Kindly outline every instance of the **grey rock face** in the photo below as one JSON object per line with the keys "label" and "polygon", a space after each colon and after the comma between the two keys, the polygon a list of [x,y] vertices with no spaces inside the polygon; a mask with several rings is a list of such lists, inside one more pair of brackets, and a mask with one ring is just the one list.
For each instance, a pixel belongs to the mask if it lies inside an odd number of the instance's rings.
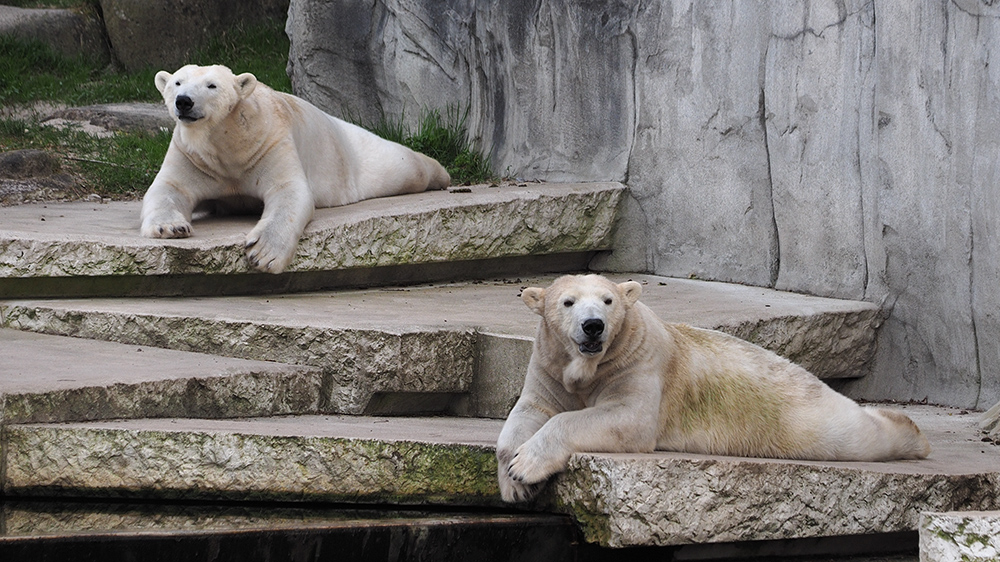
{"label": "grey rock face", "polygon": [[[631,117],[634,94],[620,76],[603,71],[607,68],[632,69],[632,39],[625,26],[630,9],[624,4],[574,4],[574,19],[567,25],[565,6],[558,3],[538,5],[531,1],[480,3],[458,0],[439,2],[378,1],[374,2],[291,2],[287,27],[292,43],[289,68],[295,92],[335,115],[348,115],[375,122],[382,115],[418,116],[420,109],[459,105],[470,110],[469,124],[479,142],[500,164],[497,171],[557,181],[563,178],[618,180],[624,179],[632,133]],[[560,143],[553,143],[552,134],[558,134]]]}
{"label": "grey rock face", "polygon": [[625,181],[631,191],[614,244],[617,254],[597,265],[615,271],[644,270],[664,275],[729,281],[873,302],[887,309],[874,375],[848,389],[859,397],[923,400],[984,409],[1000,399],[1000,347],[986,344],[1000,338],[1000,212],[995,194],[1000,115],[996,71],[988,63],[1000,46],[1000,6],[968,0],[907,5],[878,1],[745,2],[734,4],[630,1],[566,5],[542,0],[497,3],[377,1],[373,3],[292,0],[289,13],[290,71],[296,91],[334,113],[344,108],[366,117],[460,104],[470,109],[471,135],[492,153],[497,171],[527,178]]}

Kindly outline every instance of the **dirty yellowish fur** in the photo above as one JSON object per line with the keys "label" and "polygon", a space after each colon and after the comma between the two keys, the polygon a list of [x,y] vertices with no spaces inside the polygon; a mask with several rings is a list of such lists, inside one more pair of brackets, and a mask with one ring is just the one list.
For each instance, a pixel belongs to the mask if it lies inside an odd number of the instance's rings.
{"label": "dirty yellowish fur", "polygon": [[648,452],[655,449],[712,454],[796,459],[881,461],[927,457],[931,446],[913,422],[900,412],[863,407],[834,391],[806,370],[767,350],[720,332],[664,322],[639,301],[641,286],[634,282],[615,284],[599,275],[560,277],[549,287],[523,290],[522,300],[541,317],[522,394],[506,421],[497,444],[498,478],[505,501],[523,501],[534,496],[549,476],[563,470],[574,452]]}

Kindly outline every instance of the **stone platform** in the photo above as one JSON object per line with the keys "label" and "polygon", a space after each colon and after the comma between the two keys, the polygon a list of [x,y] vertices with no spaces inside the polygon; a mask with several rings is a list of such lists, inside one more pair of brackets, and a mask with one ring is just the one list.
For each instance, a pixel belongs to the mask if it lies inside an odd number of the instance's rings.
{"label": "stone platform", "polygon": [[[524,286],[547,286],[558,272],[583,270],[609,243],[623,187],[619,184],[473,186],[318,211],[289,273],[276,276],[246,271],[240,246],[253,218],[205,218],[196,222],[194,238],[170,241],[143,240],[135,233],[139,203],[39,205],[0,210],[0,497],[108,501],[207,501],[411,506],[510,513],[497,494],[494,445],[503,420],[520,391],[538,318],[518,299]],[[590,543],[618,549],[633,546],[674,549],[677,545],[774,544],[771,540],[836,538],[916,531],[919,512],[998,508],[997,447],[980,441],[974,414],[924,406],[906,406],[936,448],[926,461],[875,464],[789,462],[662,453],[647,455],[578,454],[536,503],[517,510],[569,514]],[[776,351],[830,382],[867,375],[882,314],[874,304],[813,297],[753,287],[633,274],[609,275],[642,283],[643,301],[666,320],[722,330]],[[572,532],[559,540],[580,542]]]}
{"label": "stone platform", "polygon": [[0,329],[0,357],[4,358],[0,371],[0,424],[34,421],[73,421],[122,418],[180,416],[207,418],[313,413],[324,412],[323,393],[325,386],[322,371],[314,367],[248,360],[155,348]]}
{"label": "stone platform", "polygon": [[[149,419],[59,424],[16,424],[6,427],[3,444],[4,494],[35,497],[280,500],[500,507],[493,449],[502,421],[481,419],[342,416],[288,416],[239,420]],[[930,459],[883,463],[835,463],[716,457],[664,452],[638,455],[575,454],[566,473],[555,478],[533,509],[564,512],[575,517],[589,542],[616,547],[768,540],[898,532],[917,529],[921,512],[1000,508],[1000,448],[979,441],[973,413],[927,406],[899,407],[921,426],[934,447]]]}
{"label": "stone platform", "polygon": [[[311,366],[322,370],[316,390],[305,402],[321,408],[287,413],[393,413],[438,412],[504,418],[519,394],[538,319],[519,299],[521,287],[548,285],[554,276],[392,288],[253,297],[20,300],[0,302],[0,325],[21,330],[178,350],[225,357]],[[615,280],[635,279],[644,285],[642,301],[667,320],[722,330],[776,351],[826,379],[865,376],[874,350],[878,308],[869,303],[820,298],[745,286],[642,275],[610,275]],[[168,388],[146,380],[160,368],[123,365],[101,355],[90,364],[83,352],[78,357],[80,368],[95,373],[135,372],[148,388]],[[214,403],[229,412],[218,400],[198,397],[209,391],[196,383],[182,387],[171,381],[178,403]],[[107,399],[123,406],[113,417],[130,417],[129,397],[136,385],[103,385]],[[5,351],[25,363],[37,359],[41,370],[48,354],[10,340]],[[24,403],[39,403],[69,394],[53,388]],[[0,392],[4,392],[4,375],[0,370]],[[62,345],[56,340],[47,340],[54,349]]]}
{"label": "stone platform", "polygon": [[196,217],[190,239],[145,239],[138,234],[140,202],[32,204],[0,208],[0,295],[7,297],[42,296],[84,296],[262,294],[338,287],[462,278],[512,271],[522,273],[585,268],[595,251],[609,249],[611,232],[625,187],[617,183],[578,184],[505,184],[494,187],[485,185],[375,199],[341,207],[318,209],[300,240],[296,256],[283,275],[259,274],[248,267],[244,255],[245,236],[256,222],[256,217]]}

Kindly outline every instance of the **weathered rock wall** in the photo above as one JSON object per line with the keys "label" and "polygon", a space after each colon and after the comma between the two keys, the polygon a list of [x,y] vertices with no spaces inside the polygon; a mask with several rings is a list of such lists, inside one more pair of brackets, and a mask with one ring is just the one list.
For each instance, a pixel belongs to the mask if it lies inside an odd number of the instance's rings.
{"label": "weathered rock wall", "polygon": [[989,61],[1000,48],[1000,5],[985,1],[816,0],[721,3],[635,0],[565,3],[541,0],[503,2],[390,0],[346,1],[292,0],[289,11],[290,71],[295,91],[330,111],[374,119],[383,113],[416,116],[422,108],[458,104],[468,108],[472,135],[493,155],[495,171],[531,179],[625,181],[631,190],[614,255],[595,265],[607,270],[643,270],[665,275],[732,281],[829,296],[866,299],[886,309],[874,375],[847,385],[849,393],[870,398],[922,399],[964,407],[988,407],[1000,398],[1000,217],[998,153],[1000,146],[1000,70]]}

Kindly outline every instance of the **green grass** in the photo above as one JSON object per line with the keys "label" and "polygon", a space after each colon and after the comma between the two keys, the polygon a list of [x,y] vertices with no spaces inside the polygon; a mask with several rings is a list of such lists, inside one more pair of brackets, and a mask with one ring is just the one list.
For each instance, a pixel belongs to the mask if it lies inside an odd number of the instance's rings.
{"label": "green grass", "polygon": [[422,113],[416,132],[406,125],[404,115],[395,120],[383,116],[377,123],[361,125],[382,137],[404,145],[435,158],[445,166],[456,184],[466,184],[486,182],[496,178],[491,169],[489,157],[473,149],[468,141],[466,122],[469,110],[461,111],[458,107],[452,106],[446,109],[443,116],[439,110],[426,110]]}
{"label": "green grass", "polygon": [[[73,106],[132,101],[158,102],[162,99],[152,82],[157,69],[126,73],[82,57],[66,58],[39,41],[25,42],[0,35],[0,107],[8,110],[41,101]],[[109,138],[97,139],[76,130],[60,130],[40,126],[29,118],[0,118],[0,151],[33,148],[49,150],[63,156],[63,170],[80,177],[86,192],[114,198],[140,197],[159,169],[169,143],[170,133],[154,134],[120,132]],[[466,113],[450,107],[442,114],[438,111],[425,111],[417,131],[412,132],[402,125],[402,115],[398,121],[384,119],[370,127],[380,134],[436,158],[449,169],[455,184],[483,182],[493,178],[488,159],[469,147],[465,126]],[[264,83],[279,91],[291,92],[291,84],[286,72],[289,43],[281,20],[258,25],[237,26],[197,52],[189,61],[196,64],[224,64],[237,73],[252,72]],[[62,7],[92,9],[97,0],[7,0],[5,4],[26,7]]]}
{"label": "green grass", "polygon": [[95,193],[115,198],[133,198],[141,196],[159,169],[170,140],[170,132],[150,133],[120,133],[111,138],[98,138],[78,130],[42,126],[35,122],[4,118],[0,123],[0,151],[20,149],[40,149],[63,156],[63,169],[80,177],[82,191],[76,195]]}
{"label": "green grass", "polygon": [[[274,22],[269,25],[237,26],[227,33],[222,34],[205,47],[201,49],[191,58],[190,63],[199,65],[222,64],[232,69],[234,73],[252,72],[258,80],[278,91],[291,93],[291,83],[286,71],[288,53],[290,45],[282,22]],[[171,72],[176,69],[167,69]]]}
{"label": "green grass", "polygon": [[122,101],[154,101],[161,98],[153,85],[154,72],[150,71],[128,74],[115,72],[81,56],[73,59],[59,55],[46,45],[37,41],[26,42],[13,39],[9,36],[0,36],[0,106],[5,107],[41,100],[77,105]]}

